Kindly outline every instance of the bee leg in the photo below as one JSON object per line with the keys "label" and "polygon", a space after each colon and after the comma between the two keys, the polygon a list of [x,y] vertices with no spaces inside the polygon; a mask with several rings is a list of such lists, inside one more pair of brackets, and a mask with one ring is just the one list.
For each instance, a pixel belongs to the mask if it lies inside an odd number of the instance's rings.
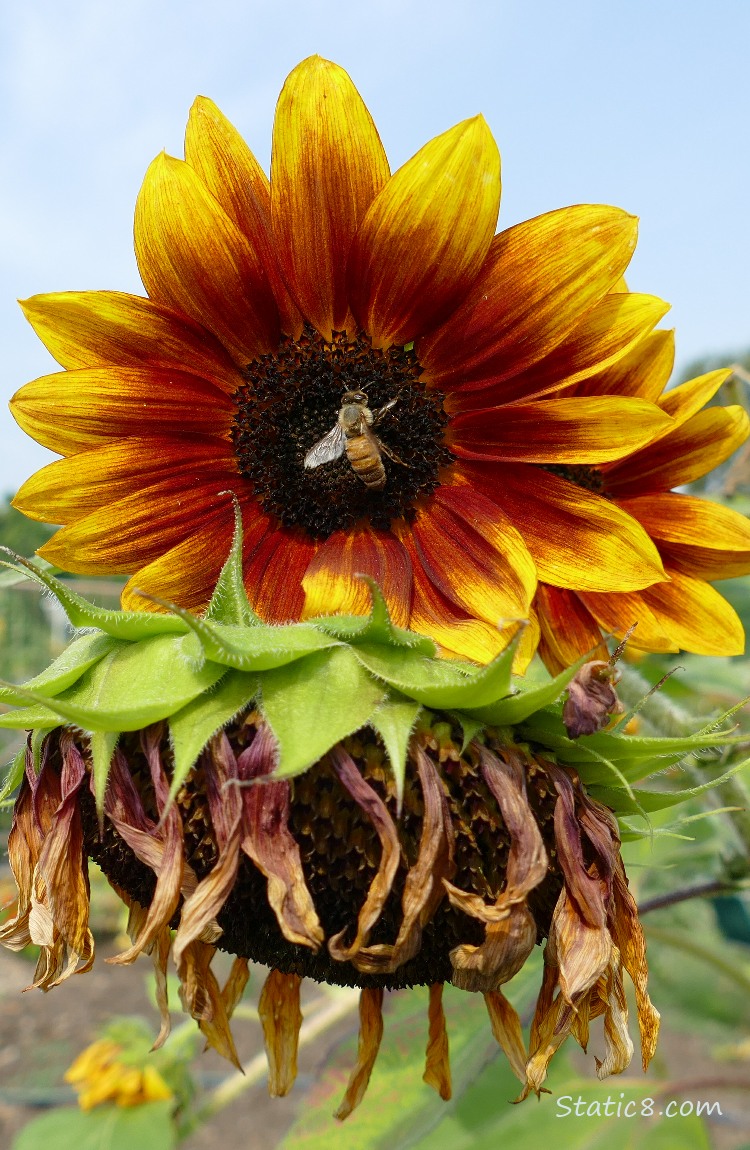
{"label": "bee leg", "polygon": [[378,446],[385,455],[393,461],[398,464],[405,467],[410,467],[411,465],[402,459],[382,442],[383,441],[378,440]]}
{"label": "bee leg", "polygon": [[377,424],[384,414],[392,408],[398,401],[398,396],[389,401],[375,413],[374,412],[373,424]]}

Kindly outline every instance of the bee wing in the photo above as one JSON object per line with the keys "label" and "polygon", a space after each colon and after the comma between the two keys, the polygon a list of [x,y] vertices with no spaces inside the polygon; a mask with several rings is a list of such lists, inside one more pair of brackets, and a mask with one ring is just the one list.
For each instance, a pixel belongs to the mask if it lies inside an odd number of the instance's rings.
{"label": "bee wing", "polygon": [[339,458],[345,450],[346,437],[343,428],[338,423],[309,450],[304,459],[304,468],[312,469]]}

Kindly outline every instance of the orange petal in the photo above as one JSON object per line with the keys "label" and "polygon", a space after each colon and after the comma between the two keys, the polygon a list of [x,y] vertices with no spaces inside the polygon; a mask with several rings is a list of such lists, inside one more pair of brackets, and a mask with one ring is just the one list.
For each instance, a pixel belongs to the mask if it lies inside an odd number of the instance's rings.
{"label": "orange petal", "polygon": [[305,603],[305,592],[303,586],[303,578],[320,545],[296,529],[279,528],[268,530],[245,563],[245,585],[249,599],[259,615],[268,622],[288,622],[302,619]]}
{"label": "orange petal", "polygon": [[[141,611],[162,609],[138,595],[138,590],[195,611],[202,609],[209,601],[222,566],[229,552],[234,531],[234,514],[230,500],[225,496],[216,511],[207,516],[201,526],[191,532],[183,541],[165,550],[163,555],[137,570],[122,591],[122,608]],[[243,501],[244,543],[246,549],[257,543],[257,535],[267,532],[269,520],[261,514],[258,505]]]}
{"label": "orange petal", "polygon": [[15,506],[30,518],[58,524],[70,523],[129,495],[150,487],[157,474],[161,483],[189,476],[194,483],[202,475],[210,475],[216,470],[217,462],[227,451],[225,442],[207,437],[202,439],[176,438],[134,438],[111,442],[65,459],[58,460],[36,472],[21,488],[15,498]]}
{"label": "orange petal", "polygon": [[186,163],[161,153],[150,165],[136,203],[135,224],[135,248],[141,278],[150,296],[193,317],[214,333],[240,367],[277,346],[280,332],[278,314],[265,270],[248,240],[218,204],[194,170]]}
{"label": "orange petal", "polygon": [[721,386],[732,374],[731,369],[721,369],[704,374],[666,392],[658,402],[662,409],[674,419],[678,425],[683,423],[697,413],[714,396]]}
{"label": "orange petal", "polygon": [[396,172],[373,202],[357,234],[350,259],[349,278],[353,311],[376,345],[403,344],[441,323],[466,294],[482,267],[495,230],[500,202],[500,156],[493,138],[482,115],[459,124],[429,142]]}
{"label": "orange petal", "polygon": [[571,591],[540,583],[538,587],[535,601],[541,629],[539,649],[540,656],[551,673],[555,675],[576,661],[581,655],[594,651],[592,658],[607,659],[608,655],[601,638],[600,628],[579,597]]}
{"label": "orange petal", "polygon": [[609,591],[638,589],[665,578],[659,555],[653,543],[638,523],[613,503],[566,480],[537,468],[522,464],[510,466],[464,463],[462,468],[479,490],[491,494],[522,535],[534,559],[540,579],[555,586],[579,590]]}
{"label": "orange petal", "polygon": [[335,613],[368,614],[371,609],[371,593],[366,583],[354,575],[365,574],[375,579],[383,592],[393,621],[399,626],[408,627],[411,600],[412,580],[411,564],[408,554],[400,542],[391,535],[364,526],[350,531],[337,532],[318,547],[301,582],[305,591],[304,617]]}
{"label": "orange petal", "polygon": [[226,393],[200,377],[174,369],[143,367],[95,367],[43,376],[22,387],[11,399],[12,414],[24,431],[51,450],[66,455],[122,437],[197,432],[221,435],[231,429],[235,405]]}
{"label": "orange petal", "polygon": [[503,623],[526,618],[536,585],[535,567],[522,537],[496,504],[463,481],[455,485],[439,487],[426,509],[418,508],[412,529],[417,550],[422,564],[430,579],[447,598],[467,612],[497,627]]}
{"label": "orange petal", "polygon": [[302,332],[302,317],[291,299],[282,278],[272,238],[271,219],[270,183],[254,155],[239,133],[209,98],[198,96],[191,107],[185,138],[185,159],[198,174],[227,215],[247,238],[258,255],[272,288],[280,314],[282,330],[297,339]]}
{"label": "orange petal", "polygon": [[587,463],[599,463],[620,458],[649,442],[670,423],[658,407],[639,398],[606,396],[590,398],[554,398],[466,412],[452,418],[448,430],[447,443],[459,458],[504,461]]}
{"label": "orange petal", "polygon": [[470,615],[444,596],[432,582],[422,566],[421,560],[407,529],[401,534],[402,542],[411,556],[413,576],[413,594],[411,614],[409,624],[410,629],[429,637],[439,644],[444,654],[459,657],[481,663],[489,662],[506,647],[516,628],[506,628],[502,630]]}
{"label": "orange petal", "polygon": [[288,77],[278,101],[274,126],[271,171],[271,207],[274,236],[284,274],[304,316],[329,340],[333,330],[353,330],[346,288],[346,266],[352,240],[373,199],[389,178],[389,169],[385,153],[371,116],[346,71],[316,55],[301,62]]}
{"label": "orange petal", "polygon": [[741,406],[717,407],[705,409],[677,427],[678,428],[605,471],[607,489],[615,498],[658,490],[665,490],[687,484],[709,472],[727,459],[747,438],[750,431],[750,418]]}
{"label": "orange petal", "polygon": [[549,354],[616,282],[634,251],[637,227],[635,219],[620,210],[605,206],[580,205],[548,213],[502,232],[493,239],[483,270],[461,306],[439,330],[419,342],[416,350],[428,381],[444,388],[468,380],[491,379],[497,383],[519,373]]}
{"label": "orange petal", "polygon": [[653,332],[637,343],[635,347],[613,365],[586,378],[576,385],[574,395],[584,395],[615,394],[636,396],[654,402],[660,397],[671,375],[674,365],[675,351],[674,330]]}
{"label": "orange petal", "polygon": [[659,545],[671,563],[687,574],[707,579],[719,579],[736,577],[750,572],[750,524],[745,516],[722,505],[690,495],[669,492],[661,494],[644,495],[619,500],[622,507],[638,520]]}
{"label": "orange petal", "polygon": [[745,637],[742,623],[734,609],[710,584],[670,570],[671,582],[650,588],[641,593],[645,602],[662,622],[665,631],[678,647],[699,654],[725,656],[745,654]]}
{"label": "orange petal", "polygon": [[483,397],[491,394],[504,402],[520,399],[526,400],[571,387],[620,363],[634,349],[639,347],[668,309],[668,305],[656,297],[631,293],[627,295],[610,294],[594,306],[554,350],[527,370],[495,387],[491,378],[460,385],[450,393],[447,410],[467,410],[483,402]]}
{"label": "orange petal", "polygon": [[[133,571],[157,558],[203,526],[216,509],[227,503],[226,491],[237,484],[239,477],[220,467],[196,483],[194,475],[184,474],[152,485],[97,510],[58,531],[37,553],[64,569],[84,574],[120,573]],[[225,554],[218,561],[224,562]]]}
{"label": "orange petal", "polygon": [[664,625],[664,621],[649,606],[641,590],[625,593],[611,592],[606,594],[589,592],[581,593],[580,598],[584,606],[604,629],[621,639],[634,624],[635,630],[627,643],[629,647],[650,651],[673,652],[678,649]]}
{"label": "orange petal", "polygon": [[24,314],[45,346],[64,368],[73,369],[107,364],[129,366],[149,365],[187,368],[233,393],[242,380],[219,340],[202,326],[186,316],[156,301],[124,293],[101,291],[55,293],[35,296],[20,303]]}

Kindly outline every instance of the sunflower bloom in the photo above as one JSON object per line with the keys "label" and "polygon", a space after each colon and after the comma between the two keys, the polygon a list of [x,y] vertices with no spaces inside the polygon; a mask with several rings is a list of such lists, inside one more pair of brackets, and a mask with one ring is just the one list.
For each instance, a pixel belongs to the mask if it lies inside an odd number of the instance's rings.
{"label": "sunflower bloom", "polygon": [[[664,512],[597,480],[575,482],[575,474],[624,476],[640,452],[657,451],[680,432],[655,359],[665,334],[652,331],[668,308],[656,297],[626,291],[622,278],[636,243],[636,220],[614,207],[578,204],[495,233],[500,199],[500,158],[483,117],[464,121],[428,143],[393,175],[367,109],[345,71],[315,56],[295,67],[282,90],[275,117],[270,183],[239,134],[207,98],[196,99],[187,126],[184,161],[161,154],[149,168],[136,206],[134,247],[147,298],[108,291],[37,296],[23,304],[29,321],[65,371],[27,384],[12,400],[15,418],[31,435],[63,457],[29,479],[15,500],[27,515],[63,525],[40,554],[62,568],[79,573],[129,573],[122,604],[143,610],[142,592],[198,611],[206,605],[233,535],[232,491],[241,503],[245,528],[244,582],[257,612],[270,622],[304,619],[326,612],[365,614],[370,600],[358,572],[379,582],[395,622],[437,640],[446,652],[486,663],[506,645],[519,619],[531,619],[518,656],[522,665],[532,654],[557,595],[634,596],[633,604],[670,598],[670,581],[697,584],[696,597],[715,602],[705,583],[746,560],[726,556],[717,521],[700,563],[673,551],[693,544],[672,538],[664,550]],[[539,579],[550,588],[550,607],[533,602]],[[589,621],[583,598],[574,609]]]}
{"label": "sunflower bloom", "polygon": [[72,1085],[78,1094],[78,1102],[81,1109],[88,1110],[105,1103],[113,1103],[120,1107],[134,1107],[147,1102],[173,1099],[173,1093],[158,1071],[151,1064],[141,1067],[121,1060],[122,1048],[116,1043],[106,1038],[95,1042],[83,1051],[65,1073],[65,1081]]}
{"label": "sunflower bloom", "polygon": [[750,423],[742,406],[706,406],[732,372],[715,370],[663,392],[674,360],[671,333],[657,332],[646,338],[622,363],[573,389],[591,395],[623,390],[653,399],[674,423],[643,448],[597,468],[570,468],[557,481],[571,492],[577,488],[596,492],[637,520],[657,546],[668,580],[640,590],[602,593],[587,585],[585,575],[574,582],[561,577],[561,572],[545,566],[540,552],[532,544],[541,580],[533,607],[541,628],[540,653],[554,674],[600,642],[600,629],[621,636],[636,623],[628,645],[646,651],[676,652],[681,649],[708,655],[742,655],[745,643],[743,625],[731,605],[711,586],[711,581],[743,575],[750,571],[750,527],[746,517],[718,503],[673,490],[697,480],[731,456],[747,438]]}

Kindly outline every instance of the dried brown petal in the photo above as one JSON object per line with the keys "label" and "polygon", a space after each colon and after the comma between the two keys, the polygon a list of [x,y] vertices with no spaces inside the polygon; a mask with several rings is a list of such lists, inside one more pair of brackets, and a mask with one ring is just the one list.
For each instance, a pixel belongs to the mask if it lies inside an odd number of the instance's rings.
{"label": "dried brown petal", "polygon": [[241,999],[250,976],[248,960],[243,957],[235,957],[227,981],[222,990],[222,996],[224,1001],[228,1019],[231,1019],[237,1005]]}
{"label": "dried brown petal", "polygon": [[160,1030],[151,1050],[159,1049],[164,1043],[169,1035],[171,1028],[171,1021],[168,1000],[167,966],[172,942],[171,929],[167,925],[158,935],[152,947],[151,953],[154,970],[156,1003],[160,1013]]}
{"label": "dried brown petal", "polygon": [[190,942],[198,938],[206,942],[214,942],[221,934],[216,918],[233,888],[238,870],[240,841],[242,836],[242,800],[238,785],[237,761],[224,733],[212,740],[205,755],[208,761],[205,773],[207,798],[218,852],[218,859],[208,875],[199,882],[194,891],[185,901],[181,911],[180,922],[174,941],[174,961],[179,966],[183,949]]}
{"label": "dried brown petal", "polygon": [[[183,828],[177,804],[169,801],[169,784],[162,765],[160,752],[161,730],[160,725],[154,725],[141,733],[142,748],[148,762],[160,820],[146,830],[139,826],[133,826],[129,820],[131,813],[139,824],[145,816],[138,813],[140,798],[127,812],[128,820],[123,820],[118,813],[127,798],[132,800],[131,790],[122,776],[131,774],[116,752],[113,757],[111,783],[105,796],[105,809],[118,832],[140,860],[153,869],[157,876],[156,886],[144,925],[132,947],[107,961],[122,964],[132,963],[140,953],[150,948],[176,911],[188,872],[192,877],[189,887],[194,889],[195,875],[186,867],[183,842]],[[110,791],[113,803],[110,809]]]}
{"label": "dried brown petal", "polygon": [[638,1019],[641,1039],[641,1047],[643,1070],[647,1069],[655,1050],[659,1032],[660,1016],[651,1001],[647,991],[648,969],[646,959],[646,946],[636,904],[629,889],[622,860],[618,859],[614,874],[612,908],[610,918],[610,931],[621,956],[622,964],[634,984]]}
{"label": "dried brown petal", "polygon": [[334,1116],[343,1121],[360,1103],[366,1091],[377,1056],[382,1038],[383,1030],[382,1008],[384,993],[382,987],[361,990],[359,1002],[359,1032],[357,1061],[350,1077],[344,1097]]}
{"label": "dried brown petal", "polygon": [[[8,857],[18,890],[18,901],[15,915],[0,927],[0,943],[14,951],[20,951],[30,944],[29,919],[31,909],[34,872],[41,848],[42,840],[33,815],[32,787],[25,775],[15,804],[12,825],[8,839]],[[31,753],[27,750],[27,760]]]}
{"label": "dried brown petal", "polygon": [[558,794],[554,815],[554,827],[559,863],[564,875],[566,889],[582,920],[590,926],[600,928],[605,925],[607,916],[606,903],[606,889],[603,885],[599,874],[592,875],[585,864],[581,839],[581,831],[577,815],[573,781],[567,772],[549,760],[542,760],[543,766],[552,779]]}
{"label": "dried brown petal", "polygon": [[420,948],[423,929],[432,918],[445,895],[443,880],[451,878],[455,870],[454,852],[455,836],[444,790],[434,765],[421,748],[417,745],[415,753],[424,802],[424,811],[417,862],[406,877],[402,899],[403,919],[395,944],[381,944],[362,948],[357,958],[357,969],[365,973],[392,972],[415,956]]}
{"label": "dried brown petal", "polygon": [[489,992],[509,981],[520,971],[536,944],[537,930],[533,916],[525,906],[513,906],[504,922],[488,924],[483,942],[479,947],[464,943],[450,951],[450,959],[453,967],[452,982],[459,989],[480,992]]}
{"label": "dried brown petal", "polygon": [[628,1032],[628,1011],[623,982],[623,977],[619,951],[613,946],[612,960],[604,978],[597,986],[598,993],[605,1006],[604,1015],[605,1055],[603,1060],[596,1059],[597,1076],[602,1079],[612,1074],[622,1073],[629,1065],[633,1054],[633,1045]]}
{"label": "dried brown petal", "polygon": [[429,986],[429,997],[428,1020],[429,1027],[425,1069],[422,1080],[434,1089],[444,1101],[450,1100],[452,1094],[451,1075],[449,1055],[449,1045],[445,1015],[442,1002],[443,983],[436,983]]}
{"label": "dried brown petal", "polygon": [[[323,942],[324,934],[304,877],[299,847],[288,826],[290,810],[290,785],[287,780],[266,782],[262,781],[242,789],[242,849],[267,879],[267,897],[284,937],[290,942],[318,950]],[[237,763],[239,777],[242,782],[260,779],[275,767],[276,746],[270,728],[264,723],[258,730],[250,747],[239,756]]]}
{"label": "dried brown petal", "polygon": [[296,1079],[299,1033],[302,1022],[300,1006],[300,993],[301,977],[295,974],[284,974],[277,970],[271,970],[265,982],[259,999],[258,1012],[263,1028],[266,1052],[269,1066],[268,1090],[271,1097],[284,1096],[290,1091]]}
{"label": "dried brown petal", "polygon": [[612,948],[612,939],[606,926],[591,926],[580,917],[577,904],[570,898],[567,889],[563,887],[554,911],[549,937],[554,937],[559,966],[559,984],[563,995],[568,1002],[575,1006],[583,995],[588,992],[609,965]]}
{"label": "dried brown petal", "polygon": [[198,1023],[210,1046],[239,1069],[241,1068],[231,1032],[225,1002],[215,976],[209,967],[215,952],[214,946],[195,940],[184,948],[178,972],[180,980],[180,997],[183,1007]]}
{"label": "dried brown petal", "polygon": [[615,685],[619,679],[619,673],[611,661],[593,660],[583,665],[568,685],[568,696],[563,708],[563,721],[570,738],[577,738],[583,735],[590,735],[602,729],[608,724],[611,715],[623,713],[624,708],[616,693]]}
{"label": "dried brown petal", "polygon": [[493,1036],[505,1054],[514,1073],[522,1083],[526,1083],[526,1065],[528,1057],[524,1043],[520,1019],[515,1009],[500,991],[491,991],[484,994],[485,1001],[490,1019]]}
{"label": "dried brown petal", "polygon": [[450,957],[453,968],[452,983],[460,988],[471,991],[491,992],[512,978],[522,967],[535,945],[537,934],[536,922],[525,904],[528,892],[541,882],[547,871],[547,856],[536,819],[527,799],[524,767],[521,758],[506,747],[501,758],[481,746],[477,746],[485,780],[497,801],[511,841],[506,873],[506,885],[492,906],[488,906],[475,895],[463,892],[444,880],[451,903],[486,924],[485,939],[480,946],[462,944],[451,951]]}
{"label": "dried brown petal", "polygon": [[349,928],[344,929],[329,940],[328,947],[331,957],[337,961],[350,961],[357,968],[360,950],[365,946],[371,930],[377,921],[390,892],[401,859],[401,850],[393,820],[384,803],[362,776],[350,755],[340,746],[336,746],[329,754],[330,760],[342,784],[372,823],[380,840],[382,852],[378,870],[370,886],[365,902],[359,912],[355,939],[348,947],[343,942]]}

